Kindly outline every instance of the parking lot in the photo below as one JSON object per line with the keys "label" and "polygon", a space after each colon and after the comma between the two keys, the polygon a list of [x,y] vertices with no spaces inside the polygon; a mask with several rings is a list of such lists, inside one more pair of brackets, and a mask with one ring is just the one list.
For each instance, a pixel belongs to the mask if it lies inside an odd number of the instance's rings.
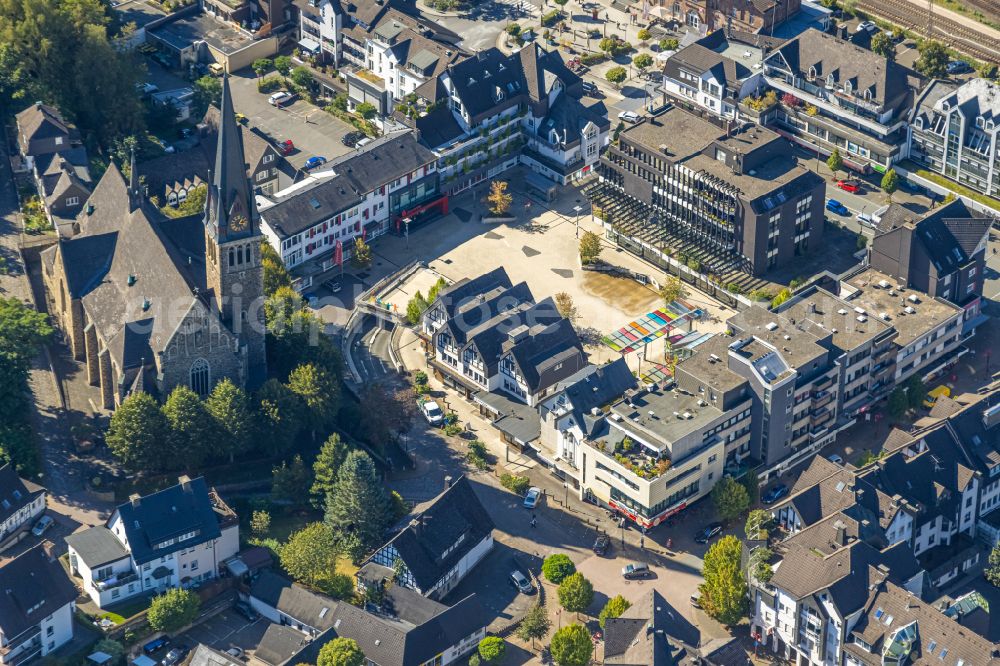
{"label": "parking lot", "polygon": [[351,149],[343,145],[341,138],[355,128],[300,98],[283,107],[275,107],[268,103],[268,96],[257,91],[257,81],[253,74],[234,74],[230,79],[235,111],[247,116],[249,126],[257,128],[273,140],[291,139],[297,148],[286,159],[296,168],[301,168],[309,157],[320,156],[330,159],[348,153]]}
{"label": "parking lot", "polygon": [[259,617],[255,622],[250,622],[231,607],[209,618],[182,634],[175,637],[153,657],[161,659],[174,646],[185,645],[192,649],[202,643],[223,652],[232,647],[238,647],[244,651],[246,660],[252,661],[252,656],[269,624],[268,620]]}

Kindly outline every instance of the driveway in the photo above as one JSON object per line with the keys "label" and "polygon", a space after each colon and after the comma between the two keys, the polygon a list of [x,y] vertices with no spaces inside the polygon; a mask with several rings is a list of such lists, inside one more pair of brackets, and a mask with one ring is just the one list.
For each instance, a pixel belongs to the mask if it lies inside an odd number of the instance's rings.
{"label": "driveway", "polygon": [[252,655],[259,643],[270,622],[262,617],[253,622],[249,622],[231,608],[227,609],[203,621],[183,634],[176,636],[166,650],[175,645],[183,644],[193,648],[202,643],[223,652],[232,647],[240,647],[247,655]]}
{"label": "driveway", "polygon": [[247,116],[249,126],[257,128],[274,141],[291,139],[297,148],[287,159],[295,168],[300,169],[310,156],[323,156],[329,160],[352,151],[341,142],[342,137],[350,131],[354,131],[354,127],[299,97],[291,104],[280,108],[269,105],[268,96],[257,91],[257,80],[253,75],[237,74],[229,78],[235,110]]}

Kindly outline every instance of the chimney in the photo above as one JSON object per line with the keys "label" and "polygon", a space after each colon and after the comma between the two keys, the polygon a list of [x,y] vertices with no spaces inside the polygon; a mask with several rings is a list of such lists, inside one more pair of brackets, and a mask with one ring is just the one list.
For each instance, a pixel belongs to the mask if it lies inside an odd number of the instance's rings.
{"label": "chimney", "polygon": [[445,490],[447,490],[451,488],[453,484],[453,477],[449,475],[447,475],[444,479],[445,486]]}
{"label": "chimney", "polygon": [[182,487],[184,491],[191,491],[191,478],[187,475],[182,475],[178,477],[178,482]]}
{"label": "chimney", "polygon": [[837,545],[842,546],[847,545],[847,541],[846,526],[842,521],[839,520],[834,523],[834,527],[836,531],[835,541]]}
{"label": "chimney", "polygon": [[129,501],[134,508],[139,506],[141,497],[138,493],[134,493],[129,496]]}
{"label": "chimney", "polygon": [[53,542],[49,540],[44,540],[41,545],[43,551],[45,555],[50,562],[54,562],[57,560],[57,556],[55,552],[55,546]]}

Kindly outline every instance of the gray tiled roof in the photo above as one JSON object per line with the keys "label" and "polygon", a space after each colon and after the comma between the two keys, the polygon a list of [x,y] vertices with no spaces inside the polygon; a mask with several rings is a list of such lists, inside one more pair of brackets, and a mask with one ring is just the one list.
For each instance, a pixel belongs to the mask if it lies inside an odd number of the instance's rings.
{"label": "gray tiled roof", "polygon": [[269,624],[254,653],[254,657],[272,666],[280,666],[285,663],[294,655],[298,653],[308,644],[309,640],[302,632],[289,626],[277,624]]}
{"label": "gray tiled roof", "polygon": [[5,591],[0,596],[0,630],[6,638],[13,638],[29,628],[38,625],[57,610],[77,599],[77,589],[59,562],[48,556],[42,546],[37,546],[0,567],[0,590]]}
{"label": "gray tiled roof", "polygon": [[128,557],[128,553],[115,535],[106,526],[98,525],[70,535],[66,539],[67,545],[74,550],[90,570]]}
{"label": "gray tiled roof", "polygon": [[251,585],[250,595],[301,623],[322,632],[334,625],[334,610],[337,606],[337,601],[306,589],[271,571],[265,569]]}

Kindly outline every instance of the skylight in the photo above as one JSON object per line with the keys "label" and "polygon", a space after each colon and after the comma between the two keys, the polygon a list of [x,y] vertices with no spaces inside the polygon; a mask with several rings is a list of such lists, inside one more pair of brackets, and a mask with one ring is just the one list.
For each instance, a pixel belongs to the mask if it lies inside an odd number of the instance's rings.
{"label": "skylight", "polygon": [[880,620],[884,613],[884,610],[880,607],[876,610],[875,614],[875,618]]}

